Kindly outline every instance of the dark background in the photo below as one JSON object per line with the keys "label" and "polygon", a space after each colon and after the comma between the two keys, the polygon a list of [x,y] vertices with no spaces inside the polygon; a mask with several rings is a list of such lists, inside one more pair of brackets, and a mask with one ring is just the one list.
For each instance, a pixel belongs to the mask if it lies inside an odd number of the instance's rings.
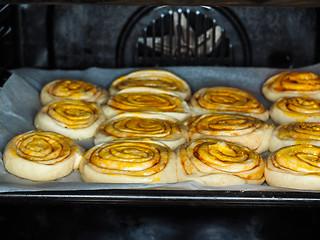
{"label": "dark background", "polygon": [[[102,67],[116,67],[116,58],[117,44],[125,25],[129,23],[141,7],[135,6],[81,6],[59,5],[55,6],[45,5],[19,5],[12,8],[9,21],[13,24],[13,38],[11,42],[4,41],[2,52],[8,52],[0,57],[0,63],[16,67],[25,66],[47,68],[51,67],[72,69],[85,68],[93,66]],[[310,65],[319,62],[319,9],[315,8],[289,7],[227,7],[243,27],[248,37],[252,56],[251,66],[268,67],[279,67],[290,68]]]}

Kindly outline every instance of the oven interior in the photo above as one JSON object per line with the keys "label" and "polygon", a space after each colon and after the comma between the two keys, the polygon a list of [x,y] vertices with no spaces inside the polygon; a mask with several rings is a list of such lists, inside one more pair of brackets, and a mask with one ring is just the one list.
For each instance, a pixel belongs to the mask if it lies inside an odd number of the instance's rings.
{"label": "oven interior", "polygon": [[[9,77],[7,70],[26,67],[45,69],[86,69],[92,67],[110,68],[133,67],[184,66],[216,66],[239,67],[296,68],[315,64],[320,62],[320,13],[318,7],[247,6],[160,6],[108,5],[56,4],[2,4],[0,12],[0,56],[1,82]],[[69,197],[70,201],[57,202],[53,201],[46,202],[46,198],[20,198],[11,202],[11,198],[1,200],[0,211],[0,223],[5,232],[11,233],[14,239],[71,239],[86,239],[90,238],[103,239],[270,239],[306,237],[317,229],[318,205],[298,207],[289,205],[273,206],[269,204],[253,207],[233,204],[220,206],[154,204],[144,205],[118,201],[102,204],[101,201],[75,202]]]}
{"label": "oven interior", "polygon": [[2,53],[0,57],[0,68],[33,67],[51,69],[83,69],[91,67],[113,68],[118,67],[194,66],[238,66],[257,67],[294,68],[311,65],[319,62],[319,8],[290,7],[226,6],[211,7],[203,6],[135,6],[75,5],[49,5],[19,4],[17,5],[1,5],[0,16],[0,45]]}

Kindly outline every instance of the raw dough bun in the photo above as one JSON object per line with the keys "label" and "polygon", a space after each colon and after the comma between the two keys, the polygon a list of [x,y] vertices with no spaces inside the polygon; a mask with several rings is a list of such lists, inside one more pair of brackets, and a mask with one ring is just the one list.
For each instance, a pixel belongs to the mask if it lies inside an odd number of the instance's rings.
{"label": "raw dough bun", "polygon": [[80,164],[80,171],[82,179],[86,182],[120,183],[168,183],[177,182],[175,161],[176,155],[169,147],[161,143],[149,140],[142,139],[137,141],[129,140],[121,140],[107,143],[93,147],[85,153],[83,160]]}
{"label": "raw dough bun", "polygon": [[101,88],[91,83],[78,80],[68,79],[57,79],[45,85],[42,89],[40,94],[40,98],[43,105],[44,105],[52,101],[56,101],[69,99],[78,100],[83,100],[97,103],[102,104],[106,102],[108,97],[108,93],[107,90]]}
{"label": "raw dough bun", "polygon": [[269,119],[269,115],[268,111],[264,107],[255,97],[248,93],[242,90],[236,88],[224,87],[212,87],[208,88],[203,88],[197,91],[192,97],[190,102],[191,106],[192,116],[214,113],[233,113],[242,114],[258,118],[264,121]]}
{"label": "raw dough bun", "polygon": [[217,139],[202,138],[204,139],[197,139],[183,145],[178,149],[177,164],[177,171],[178,181],[193,180],[212,187],[220,186],[251,184],[261,184],[265,181],[264,174],[264,170],[265,166],[264,161],[259,154],[239,144]]}
{"label": "raw dough bun", "polygon": [[119,114],[126,112],[136,112],[155,113],[159,113],[164,114],[182,121],[186,120],[191,114],[190,108],[186,102],[175,94],[168,91],[158,89],[145,87],[133,87],[119,91],[116,95],[109,98],[107,105],[103,105],[102,109],[104,113],[108,119]]}
{"label": "raw dough bun", "polygon": [[320,146],[320,123],[313,123],[291,123],[284,125],[280,125],[275,128],[270,139],[269,150],[273,152],[283,147],[288,146],[300,144],[310,144]]}
{"label": "raw dough bun", "polygon": [[292,122],[320,122],[320,101],[312,98],[295,97],[289,98],[284,98],[280,99],[271,106],[270,111],[270,116],[273,121],[279,124],[286,124]]}
{"label": "raw dough bun", "polygon": [[23,178],[35,181],[52,181],[65,176],[71,173],[73,169],[78,169],[80,162],[85,151],[76,143],[71,139],[57,133],[37,131],[30,131],[14,137],[7,145],[4,151],[3,159],[6,170],[12,174],[17,176]]}
{"label": "raw dough bun", "polygon": [[282,148],[268,156],[266,163],[265,175],[268,185],[276,187],[282,187],[298,189],[315,190],[320,190],[320,147],[307,144],[297,145],[289,146]]}
{"label": "raw dough bun", "polygon": [[188,140],[188,136],[186,127],[182,123],[176,119],[162,114],[136,113],[123,113],[112,118],[104,122],[99,128],[95,136],[95,140],[94,141],[95,145],[119,139],[135,139],[148,138],[155,141],[159,141],[165,144],[174,150],[180,145],[184,143]]}
{"label": "raw dough bun", "polygon": [[217,138],[239,143],[247,147],[260,153],[267,151],[269,146],[269,140],[274,126],[269,123],[253,117],[243,115],[235,114],[210,114],[206,115],[199,115],[189,119],[187,123],[188,127],[189,139],[210,138]]}
{"label": "raw dough bun", "polygon": [[262,92],[267,99],[274,102],[283,97],[311,97],[320,100],[320,78],[316,74],[309,72],[284,72],[271,77],[264,83],[262,88]]}
{"label": "raw dough bun", "polygon": [[191,91],[189,86],[184,80],[172,73],[167,71],[161,70],[140,70],[142,71],[137,71],[121,77],[113,81],[109,89],[110,95],[116,95],[119,91],[127,88],[136,87],[148,87],[157,88],[170,91],[174,93],[186,101],[190,99],[191,95]]}
{"label": "raw dough bun", "polygon": [[40,130],[57,132],[73,139],[88,139],[93,137],[96,131],[99,126],[105,119],[105,117],[99,106],[95,103],[78,100],[65,100],[63,101],[53,102],[46,105],[42,107],[36,116],[34,122],[35,127]]}

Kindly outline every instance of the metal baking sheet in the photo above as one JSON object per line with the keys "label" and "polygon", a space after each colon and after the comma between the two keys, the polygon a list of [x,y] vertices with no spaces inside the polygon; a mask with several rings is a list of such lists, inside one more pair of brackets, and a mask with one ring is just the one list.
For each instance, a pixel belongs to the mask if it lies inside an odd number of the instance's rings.
{"label": "metal baking sheet", "polygon": [[[18,201],[23,200],[30,201],[45,200],[49,202],[94,202],[136,204],[150,204],[154,205],[165,204],[218,205],[233,205],[237,206],[254,205],[297,205],[320,204],[320,191],[305,191],[271,187],[266,184],[260,185],[248,185],[213,188],[192,181],[172,184],[121,184],[87,183],[82,182],[78,170],[64,178],[51,182],[42,183],[21,179],[6,172],[1,160],[0,165],[0,201]],[[34,117],[41,106],[39,96],[41,88],[48,82],[58,78],[74,78],[91,82],[107,89],[113,80],[123,75],[139,69],[126,68],[120,69],[110,69],[92,68],[85,70],[45,70],[25,68],[12,70],[12,74],[1,89],[0,94],[0,148],[2,153],[7,142],[13,137],[21,133],[34,129],[33,122]],[[163,69],[173,72],[187,81],[190,85],[193,92],[203,87],[216,86],[231,86],[245,90],[253,94],[268,109],[272,104],[261,95],[261,87],[266,78],[288,69],[255,68],[203,67],[168,67]],[[320,64],[298,69],[320,74]],[[87,150],[92,143],[80,142]]]}

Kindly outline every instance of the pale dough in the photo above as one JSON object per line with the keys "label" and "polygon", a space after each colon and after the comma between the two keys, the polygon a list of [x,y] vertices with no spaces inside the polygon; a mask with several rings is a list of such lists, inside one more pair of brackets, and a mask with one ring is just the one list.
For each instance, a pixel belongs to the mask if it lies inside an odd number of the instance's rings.
{"label": "pale dough", "polygon": [[35,181],[52,181],[70,174],[74,169],[78,169],[81,160],[85,150],[72,140],[71,139],[56,133],[51,132],[31,131],[30,132],[24,133],[13,138],[6,146],[3,156],[4,165],[7,171],[16,176]]}
{"label": "pale dough", "polygon": [[109,89],[110,95],[116,95],[119,91],[127,88],[136,87],[150,87],[157,88],[170,91],[177,95],[186,101],[190,99],[191,95],[191,91],[189,86],[187,82],[182,79],[174,74],[170,72],[162,70],[142,70],[133,72],[114,80]]}
{"label": "pale dough", "polygon": [[135,141],[131,140],[120,140],[95,146],[86,152],[82,161],[80,164],[80,171],[82,179],[86,182],[120,183],[170,183],[177,182],[176,169],[175,160],[176,162],[176,155],[169,147],[164,144],[157,142],[146,140]]}
{"label": "pale dough", "polygon": [[169,91],[162,90],[153,88],[143,87],[134,87],[126,89],[120,91],[115,95],[109,98],[106,105],[102,105],[102,109],[107,119],[122,113],[127,112],[159,113],[164,114],[182,121],[186,120],[187,118],[191,116],[191,111],[189,106],[186,101],[185,101],[173,93]]}
{"label": "pale dough", "polygon": [[122,113],[124,114],[117,115],[101,124],[95,136],[95,140],[94,141],[95,145],[120,139],[139,139],[148,138],[152,140],[161,142],[167,145],[172,149],[176,149],[180,145],[184,143],[188,140],[188,136],[186,127],[182,123],[176,119],[162,114],[140,113]]}
{"label": "pale dough", "polygon": [[101,110],[99,105],[93,103],[77,100],[66,100],[50,103],[42,107],[35,117],[34,124],[36,129],[46,131],[51,131],[59,133],[73,139],[87,139],[91,138],[95,135],[96,131],[99,126],[106,118]]}
{"label": "pale dough", "polygon": [[219,139],[211,139],[206,138],[202,139],[197,139],[183,145],[178,148],[177,165],[177,171],[178,181],[182,181],[193,180],[209,186],[223,186],[249,184],[261,184],[265,181],[264,174],[264,161],[259,154],[239,144]]}
{"label": "pale dough", "polygon": [[194,139],[205,138],[217,138],[239,143],[247,147],[260,153],[267,151],[269,147],[269,140],[274,127],[272,124],[263,121],[259,119],[244,115],[236,114],[210,114],[206,115],[199,115],[192,118],[188,120],[188,128],[189,136],[190,140]]}
{"label": "pale dough", "polygon": [[43,105],[44,105],[50,102],[55,101],[70,99],[77,100],[83,100],[91,102],[94,102],[98,104],[102,104],[106,102],[108,98],[108,91],[91,83],[78,80],[70,79],[57,79],[45,85],[42,89],[40,95],[40,99]]}

